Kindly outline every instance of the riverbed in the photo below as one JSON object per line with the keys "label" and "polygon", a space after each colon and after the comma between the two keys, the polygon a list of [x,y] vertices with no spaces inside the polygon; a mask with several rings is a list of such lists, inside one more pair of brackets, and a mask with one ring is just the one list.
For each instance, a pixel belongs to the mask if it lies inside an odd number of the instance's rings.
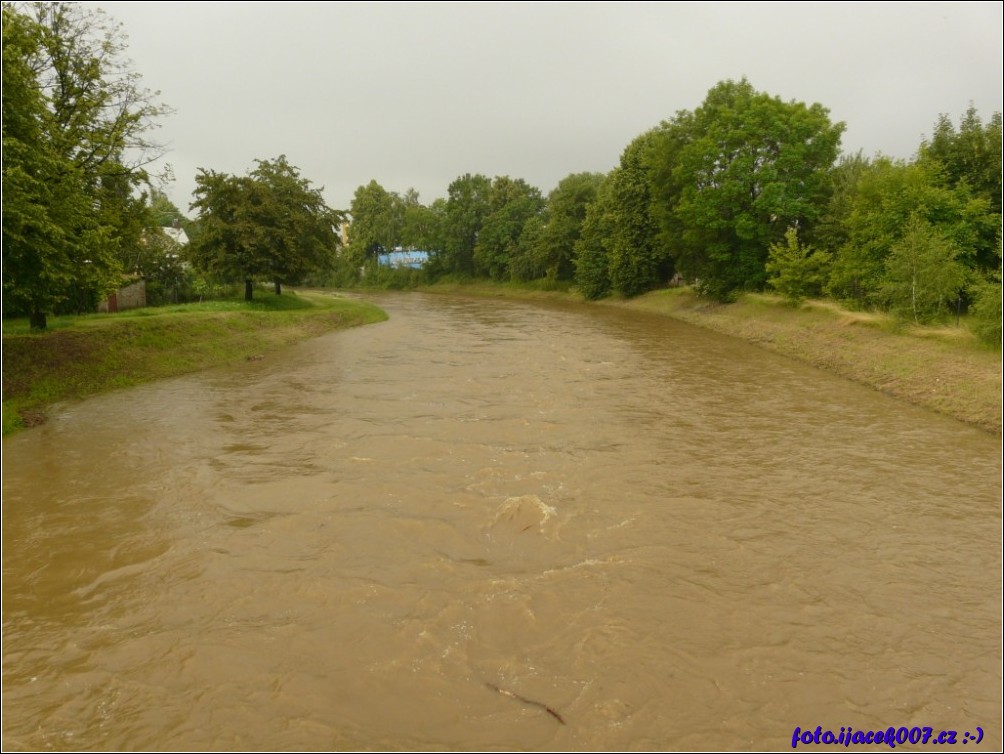
{"label": "riverbed", "polygon": [[1001,470],[999,441],[983,432],[730,338],[642,312],[570,304],[387,293],[374,299],[392,315],[387,322],[323,336],[264,359],[118,392],[58,408],[49,424],[3,441],[3,730],[5,749],[493,749],[788,749],[794,730],[924,728],[986,733],[980,749],[1001,748]]}

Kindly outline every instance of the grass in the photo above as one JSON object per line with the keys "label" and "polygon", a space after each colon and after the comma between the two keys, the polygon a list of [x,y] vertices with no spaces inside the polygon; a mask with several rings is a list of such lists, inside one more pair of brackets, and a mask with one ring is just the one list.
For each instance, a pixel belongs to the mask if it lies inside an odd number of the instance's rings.
{"label": "grass", "polygon": [[375,305],[318,293],[259,295],[253,302],[219,301],[132,310],[116,314],[100,314],[51,318],[48,332],[32,334],[25,319],[3,322],[3,436],[44,422],[47,409],[54,403],[81,398],[114,389],[201,370],[208,367],[257,356],[294,342],[335,329],[385,320],[387,315]]}
{"label": "grass", "polygon": [[[944,325],[923,327],[905,325],[885,313],[851,311],[832,301],[807,301],[794,308],[779,297],[767,294],[746,294],[733,304],[720,304],[698,297],[690,287],[654,291],[634,299],[607,298],[597,305],[625,307],[664,315],[741,339],[867,385],[899,399],[937,411],[1000,436],[1002,431],[1001,354],[980,344],[967,326]],[[531,299],[552,298],[582,300],[575,292],[540,291],[527,286],[479,281],[470,284],[456,283],[423,287],[424,291]]]}

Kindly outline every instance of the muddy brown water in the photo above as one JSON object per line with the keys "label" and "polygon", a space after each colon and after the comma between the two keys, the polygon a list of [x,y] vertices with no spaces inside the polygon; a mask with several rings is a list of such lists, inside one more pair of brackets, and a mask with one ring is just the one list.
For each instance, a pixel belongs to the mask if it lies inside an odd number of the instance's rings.
{"label": "muddy brown water", "polygon": [[793,729],[922,727],[986,733],[980,750],[1001,747],[1001,465],[998,439],[734,340],[658,317],[606,308],[401,294],[378,297],[390,321],[319,338],[258,361],[106,395],[60,409],[49,424],[3,442],[3,725],[5,749],[790,749]]}

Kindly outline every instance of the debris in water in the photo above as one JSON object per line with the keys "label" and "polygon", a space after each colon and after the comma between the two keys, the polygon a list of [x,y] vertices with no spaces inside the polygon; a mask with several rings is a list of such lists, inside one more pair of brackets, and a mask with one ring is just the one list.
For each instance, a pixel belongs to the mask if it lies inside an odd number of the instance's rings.
{"label": "debris in water", "polygon": [[530,699],[486,681],[487,686],[502,695],[522,702],[526,704],[538,707],[544,710],[561,724],[566,725],[565,721],[559,713],[551,707],[541,702]]}

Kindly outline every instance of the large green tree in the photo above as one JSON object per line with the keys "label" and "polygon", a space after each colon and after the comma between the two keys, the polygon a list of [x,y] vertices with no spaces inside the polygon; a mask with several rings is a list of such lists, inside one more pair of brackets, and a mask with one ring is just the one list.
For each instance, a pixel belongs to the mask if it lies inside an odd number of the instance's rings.
{"label": "large green tree", "polygon": [[975,240],[974,253],[974,264],[984,273],[995,270],[999,262],[996,252],[998,242],[1001,211],[1002,187],[1002,121],[1000,112],[994,112],[987,123],[983,123],[975,107],[971,105],[962,117],[956,130],[947,115],[941,115],[936,123],[932,138],[922,143],[918,161],[927,162],[934,161],[940,168],[935,173],[945,188],[956,189],[964,186],[974,198],[986,200],[991,214],[998,218],[997,223],[988,223]]}
{"label": "large green tree", "polygon": [[434,271],[472,276],[475,272],[474,251],[484,222],[491,211],[490,198],[492,183],[488,177],[480,174],[466,174],[454,180],[449,186],[443,221],[443,235],[444,247],[436,256],[433,263]]}
{"label": "large green tree", "polygon": [[429,206],[423,205],[418,199],[418,195],[412,188],[404,195],[404,223],[402,233],[403,243],[408,246],[427,251],[435,251],[443,248],[443,228],[446,204],[445,199],[437,199]]}
{"label": "large green tree", "polygon": [[654,130],[642,134],[631,142],[621,155],[618,167],[609,173],[597,188],[595,200],[588,205],[581,227],[581,235],[575,244],[575,278],[580,291],[588,298],[599,298],[613,291],[626,296],[638,295],[665,282],[673,274],[673,260],[659,227],[654,180],[660,152],[656,149],[660,135]]}
{"label": "large green tree", "polygon": [[145,91],[124,58],[124,37],[119,26],[108,22],[103,14],[76,3],[37,3],[23,6],[3,5],[3,285],[6,310],[27,312],[33,328],[45,329],[48,314],[68,301],[91,302],[118,284],[123,264],[142,235],[147,207],[137,191],[150,179],[145,168],[159,152],[147,135],[164,108],[154,102],[155,94]]}
{"label": "large green tree", "polygon": [[587,206],[580,237],[575,244],[575,279],[577,287],[584,297],[591,300],[601,298],[609,294],[611,289],[609,270],[609,246],[614,231],[616,208],[613,190],[620,168],[615,168],[598,187],[595,199]]}
{"label": "large green tree", "polygon": [[519,246],[524,227],[529,220],[539,216],[544,206],[544,201],[539,190],[522,179],[514,179],[507,176],[498,176],[492,181],[488,199],[489,210],[482,223],[473,252],[473,258],[477,270],[496,280],[510,279],[511,273],[511,260],[521,254]]}
{"label": "large green tree", "polygon": [[818,104],[791,103],[755,90],[746,79],[721,82],[711,89],[702,105],[690,116],[679,120],[686,132],[685,145],[679,150],[672,178],[680,193],[673,211],[681,231],[674,249],[679,267],[689,277],[698,279],[703,292],[726,301],[738,290],[762,288],[766,280],[765,264],[770,245],[781,241],[788,227],[809,228],[822,213],[829,189],[828,172],[837,156],[843,123],[831,123],[827,109]]}
{"label": "large green tree", "polygon": [[550,278],[565,280],[573,279],[575,272],[575,245],[581,237],[588,205],[595,200],[598,188],[604,178],[603,174],[585,172],[569,175],[562,179],[547,198],[547,219],[534,243],[529,247],[534,261],[535,278],[545,274]]}
{"label": "large green tree", "polygon": [[953,187],[964,181],[975,196],[987,199],[990,203],[991,211],[1001,215],[1002,181],[1002,117],[1000,112],[993,113],[987,123],[983,123],[976,108],[971,105],[960,119],[958,129],[954,126],[950,118],[944,114],[938,117],[931,139],[922,144],[920,157],[938,160],[944,167],[944,176],[949,186]]}
{"label": "large green tree", "polygon": [[281,283],[297,283],[305,274],[324,269],[333,262],[339,240],[336,228],[342,220],[341,214],[326,206],[319,188],[315,188],[282,155],[277,160],[256,160],[256,168],[243,177],[203,170],[196,175],[196,188],[191,208],[199,212],[200,236],[192,244],[191,255],[201,269],[241,280],[245,283],[245,299],[251,300],[255,281],[270,280],[275,283],[277,293],[281,293]]}
{"label": "large green tree", "polygon": [[356,189],[350,207],[351,224],[349,228],[349,252],[355,264],[360,265],[387,249],[392,248],[400,243],[403,229],[404,214],[401,199],[397,194],[387,190],[374,179],[369,183]]}
{"label": "large green tree", "polygon": [[626,296],[636,296],[664,282],[672,275],[673,261],[660,236],[653,210],[653,150],[656,145],[657,132],[650,131],[634,139],[622,153],[619,168],[608,176],[610,197],[613,203],[611,236],[607,246],[610,283],[615,291]]}

